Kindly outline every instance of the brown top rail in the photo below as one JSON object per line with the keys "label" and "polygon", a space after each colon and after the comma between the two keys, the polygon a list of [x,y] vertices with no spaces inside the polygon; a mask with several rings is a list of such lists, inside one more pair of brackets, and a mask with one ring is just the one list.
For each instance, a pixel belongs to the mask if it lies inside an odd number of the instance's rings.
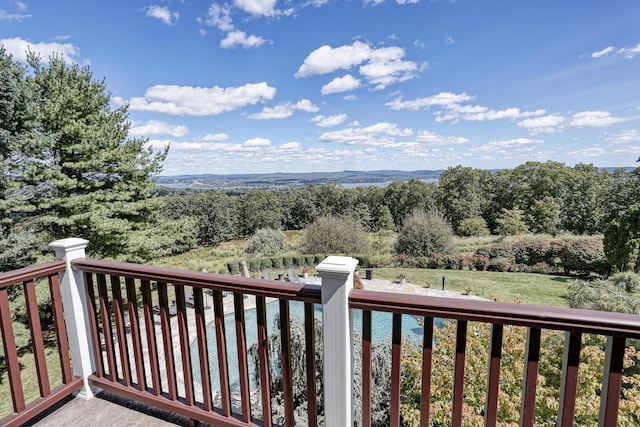
{"label": "brown top rail", "polygon": [[73,268],[81,271],[109,275],[138,278],[153,281],[209,288],[213,287],[217,290],[249,294],[264,297],[295,300],[313,303],[321,303],[321,286],[301,283],[286,283],[270,280],[248,278],[226,275],[150,266],[128,263],[90,259],[77,259],[71,262]]}
{"label": "brown top rail", "polygon": [[637,315],[565,308],[494,302],[455,298],[434,297],[361,290],[354,290],[350,293],[349,302],[351,308],[398,313],[475,321],[497,324],[505,324],[589,333],[634,338],[640,338],[640,316]]}
{"label": "brown top rail", "polygon": [[0,273],[0,289],[6,288],[9,286],[36,278],[49,276],[49,275],[61,272],[65,270],[65,261],[61,260],[57,260],[15,270],[7,272]]}

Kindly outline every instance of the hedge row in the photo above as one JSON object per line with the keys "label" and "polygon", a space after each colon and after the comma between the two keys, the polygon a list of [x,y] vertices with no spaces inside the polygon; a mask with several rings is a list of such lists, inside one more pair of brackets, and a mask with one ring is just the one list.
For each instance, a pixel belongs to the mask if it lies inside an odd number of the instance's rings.
{"label": "hedge row", "polygon": [[[262,257],[250,258],[246,260],[247,266],[250,272],[260,272],[266,269],[280,269],[300,267],[312,267],[320,263],[326,256],[323,254],[307,254],[303,255]],[[242,270],[242,259],[235,259],[227,261],[227,273],[234,275],[240,274]]]}
{"label": "hedge row", "polygon": [[498,271],[537,271],[541,272],[586,275],[593,273],[606,276],[611,270],[604,253],[602,239],[597,237],[561,240],[527,240],[511,243],[500,243],[480,248],[473,255],[487,257],[489,261],[487,266],[487,270]]}

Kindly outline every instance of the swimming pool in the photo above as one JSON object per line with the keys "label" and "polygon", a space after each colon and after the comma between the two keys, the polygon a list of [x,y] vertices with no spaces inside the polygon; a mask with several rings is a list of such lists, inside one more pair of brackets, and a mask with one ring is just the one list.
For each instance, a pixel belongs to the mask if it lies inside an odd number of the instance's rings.
{"label": "swimming pool", "polygon": [[[237,349],[235,330],[235,317],[233,313],[228,313],[225,317],[226,344],[229,374],[229,381],[232,392],[239,389],[239,381]],[[214,393],[220,389],[217,354],[215,324],[211,321],[207,326],[207,339],[209,351],[209,364],[211,372],[211,386]],[[383,312],[372,312],[372,343],[378,343],[392,335],[392,314]],[[421,340],[423,335],[423,329],[418,323],[417,319],[411,315],[402,315],[402,333],[403,339]],[[245,325],[247,350],[257,343],[257,319],[256,308],[245,310]],[[277,300],[266,304],[268,334],[272,334],[278,329],[275,324],[276,319],[279,312],[279,304]],[[195,340],[190,347],[194,381],[201,382],[199,359],[197,347]],[[304,303],[297,301],[289,301],[290,318],[295,318],[302,322],[304,321]],[[353,332],[362,333],[362,310],[351,310],[353,318]],[[315,320],[322,320],[322,305],[315,304]],[[250,378],[254,378],[254,367],[250,361],[249,372]],[[251,384],[253,390],[257,384]]]}

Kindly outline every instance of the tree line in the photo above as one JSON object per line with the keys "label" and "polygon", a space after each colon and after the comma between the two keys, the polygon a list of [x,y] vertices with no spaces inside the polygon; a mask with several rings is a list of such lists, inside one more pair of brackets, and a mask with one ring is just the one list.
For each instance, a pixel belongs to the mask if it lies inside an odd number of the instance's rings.
{"label": "tree line", "polygon": [[441,213],[458,236],[498,234],[544,233],[554,235],[565,232],[580,235],[602,234],[612,221],[620,219],[623,213],[640,202],[640,169],[630,170],[618,169],[612,172],[602,171],[593,165],[579,164],[571,167],[558,162],[528,162],[512,169],[505,169],[495,172],[462,166],[450,167],[442,174],[438,183],[426,183],[418,180],[396,181],[384,188],[374,186],[345,189],[336,184],[315,185],[292,191],[262,189],[239,193],[217,190],[188,192],[166,191],[164,217],[174,220],[186,217],[198,219],[198,242],[203,245],[212,245],[230,239],[246,237],[263,228],[298,230],[304,229],[322,217],[341,217],[356,220],[366,231],[399,230],[410,215],[416,211]]}

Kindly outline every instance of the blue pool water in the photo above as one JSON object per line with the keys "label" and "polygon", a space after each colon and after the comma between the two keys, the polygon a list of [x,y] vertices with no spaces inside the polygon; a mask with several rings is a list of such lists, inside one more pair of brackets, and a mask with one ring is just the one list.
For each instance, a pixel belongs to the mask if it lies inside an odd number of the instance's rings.
{"label": "blue pool water", "polygon": [[[225,315],[226,344],[229,372],[229,379],[232,389],[237,388],[239,381],[236,337],[235,332],[235,320],[234,313]],[[372,342],[377,343],[392,335],[392,314],[383,312],[372,312]],[[211,374],[212,390],[216,391],[220,389],[219,382],[215,326],[214,322],[210,322],[207,326],[207,339],[209,350],[209,362]],[[411,339],[415,341],[422,339],[423,329],[418,323],[416,318],[411,315],[402,315],[402,333],[403,339]],[[256,309],[247,309],[245,313],[245,321],[247,349],[257,343],[257,320]],[[279,312],[279,304],[277,300],[266,304],[267,314],[267,325],[268,335],[277,330],[274,322]],[[199,362],[196,343],[194,341],[191,346],[191,357],[195,382],[201,382]],[[291,300],[289,308],[291,318],[296,318],[302,322],[304,321],[304,303]],[[352,310],[354,332],[362,333],[362,310]],[[322,320],[322,305],[315,304],[315,319]],[[250,378],[254,378],[254,367],[249,360],[249,372]]]}

